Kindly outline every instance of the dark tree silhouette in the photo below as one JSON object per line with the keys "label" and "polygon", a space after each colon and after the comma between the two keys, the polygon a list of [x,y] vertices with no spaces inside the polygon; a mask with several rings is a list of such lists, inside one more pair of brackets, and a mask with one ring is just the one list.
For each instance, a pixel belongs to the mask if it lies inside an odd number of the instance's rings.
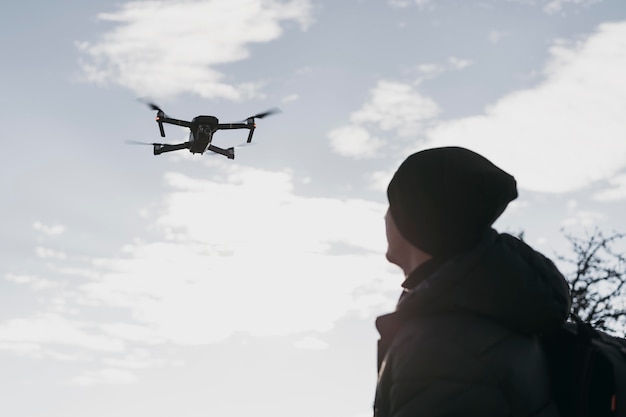
{"label": "dark tree silhouette", "polygon": [[572,252],[569,256],[557,255],[557,259],[565,265],[563,272],[570,284],[572,299],[572,312],[599,329],[615,335],[624,336],[626,327],[626,258],[624,254],[616,250],[615,246],[623,242],[626,234],[616,233],[606,236],[597,229],[592,233],[587,232],[585,237],[576,237],[565,232],[565,236],[571,245]]}

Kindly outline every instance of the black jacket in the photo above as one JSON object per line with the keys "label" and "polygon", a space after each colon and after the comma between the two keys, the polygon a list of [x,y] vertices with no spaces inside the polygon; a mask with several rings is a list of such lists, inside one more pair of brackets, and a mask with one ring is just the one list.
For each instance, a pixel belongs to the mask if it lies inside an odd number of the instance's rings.
{"label": "black jacket", "polygon": [[[536,335],[556,330],[566,319],[570,308],[569,288],[564,278],[552,262],[515,237],[490,230],[480,244],[472,250],[448,260],[422,279],[400,299],[395,312],[379,317],[376,324],[381,336],[379,343],[379,374],[374,408],[376,417],[400,417],[469,416],[491,417],[518,416],[557,417],[558,413],[551,399],[544,355]],[[419,267],[412,275],[424,274]]]}

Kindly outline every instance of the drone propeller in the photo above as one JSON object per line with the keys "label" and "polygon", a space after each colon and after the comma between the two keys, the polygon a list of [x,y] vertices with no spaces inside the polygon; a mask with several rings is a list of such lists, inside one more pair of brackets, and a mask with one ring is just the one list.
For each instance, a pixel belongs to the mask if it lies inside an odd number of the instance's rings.
{"label": "drone propeller", "polygon": [[151,109],[159,112],[163,112],[163,110],[157,105],[151,102],[146,102],[146,106],[147,104]]}
{"label": "drone propeller", "polygon": [[281,112],[281,110],[277,108],[273,108],[264,112],[251,116],[244,120],[245,121],[246,121],[257,118],[263,118],[267,116]]}
{"label": "drone propeller", "polygon": [[130,140],[126,140],[125,143],[128,144],[145,145],[149,145],[153,146],[156,145],[160,146],[164,146],[166,144],[160,143],[155,143],[138,141]]}
{"label": "drone propeller", "polygon": [[140,98],[139,101],[141,101],[153,110],[158,112],[157,113],[156,120],[158,124],[161,136],[165,138],[165,132],[163,127],[162,118],[166,118],[167,117],[164,112],[159,106],[152,102],[150,102]]}
{"label": "drone propeller", "polygon": [[137,100],[145,104],[153,110],[156,111],[163,111],[160,107],[153,102],[149,101],[148,101],[144,98],[138,98]]}

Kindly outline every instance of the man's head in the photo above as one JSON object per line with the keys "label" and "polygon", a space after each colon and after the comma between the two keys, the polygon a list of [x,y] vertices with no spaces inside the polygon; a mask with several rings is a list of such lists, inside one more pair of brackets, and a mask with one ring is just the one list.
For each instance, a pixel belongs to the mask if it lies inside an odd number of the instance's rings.
{"label": "man's head", "polygon": [[400,235],[418,249],[434,257],[445,258],[469,249],[474,246],[502,213],[510,201],[517,198],[516,182],[514,178],[477,153],[458,147],[445,147],[424,150],[411,155],[400,165],[388,187],[389,214],[393,219],[393,223]]}

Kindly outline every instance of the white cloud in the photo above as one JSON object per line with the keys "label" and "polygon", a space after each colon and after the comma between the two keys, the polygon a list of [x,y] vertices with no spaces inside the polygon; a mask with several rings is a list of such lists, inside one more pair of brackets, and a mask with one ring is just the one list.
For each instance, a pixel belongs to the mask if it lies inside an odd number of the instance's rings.
{"label": "white cloud", "polygon": [[410,136],[415,134],[423,127],[423,123],[437,116],[440,110],[438,106],[432,99],[421,94],[412,86],[407,84],[382,80],[376,86],[370,93],[372,98],[364,104],[362,108],[351,114],[350,120],[354,125],[367,124],[374,124],[381,129],[386,131],[393,130],[402,136]]}
{"label": "white cloud", "polygon": [[571,199],[566,202],[566,206],[567,212],[566,216],[561,223],[564,228],[572,228],[578,226],[585,228],[597,227],[599,222],[605,218],[604,214],[599,212],[581,209],[580,210],[578,201]]}
{"label": "white cloud", "polygon": [[384,145],[385,142],[371,135],[368,130],[359,126],[349,125],[332,130],[328,134],[330,141],[331,149],[336,153],[340,155],[357,159],[368,158],[375,157]]}
{"label": "white cloud", "polygon": [[153,355],[151,350],[142,348],[135,348],[128,351],[124,357],[120,358],[119,357],[104,359],[103,364],[108,367],[115,367],[117,370],[121,368],[130,370],[131,369],[136,370],[169,366],[179,366],[185,363],[181,360],[169,360]]}
{"label": "white cloud", "polygon": [[552,14],[560,12],[564,12],[566,8],[581,7],[587,7],[601,2],[605,0],[507,0],[510,2],[525,4],[533,6],[537,5],[541,5],[544,12],[548,14]]}
{"label": "white cloud", "polygon": [[40,258],[45,259],[57,259],[61,260],[67,258],[67,255],[63,252],[54,250],[49,248],[41,247],[36,247],[35,250],[36,255]]}
{"label": "white cloud", "polygon": [[94,326],[65,318],[59,315],[47,313],[28,318],[18,318],[6,320],[0,323],[0,348],[12,350],[24,351],[24,347],[30,346],[29,350],[39,355],[45,355],[45,350],[38,348],[44,345],[61,345],[79,347],[84,349],[95,350],[103,352],[120,352],[124,350],[125,346],[121,340],[112,338],[98,333]]}
{"label": "white cloud", "polygon": [[44,290],[52,288],[57,288],[61,286],[61,283],[46,279],[41,278],[36,276],[19,274],[7,273],[4,277],[7,281],[22,285],[26,285],[30,286],[34,290]]}
{"label": "white cloud", "polygon": [[491,30],[488,35],[488,39],[490,43],[494,44],[498,44],[502,39],[508,35],[508,33],[503,31]]}
{"label": "white cloud", "polygon": [[457,70],[461,70],[471,65],[472,63],[471,61],[464,59],[452,56],[448,58],[448,62],[452,67],[452,68]]}
{"label": "white cloud", "polygon": [[128,88],[141,95],[161,96],[189,92],[208,98],[224,98],[236,100],[256,95],[259,85],[257,81],[245,82],[229,80],[215,67],[249,58],[251,44],[276,40],[283,34],[282,23],[293,21],[306,28],[311,20],[311,5],[309,0],[196,0],[181,2],[170,0],[140,1],[127,2],[116,12],[99,14],[99,19],[115,24],[115,28],[101,36],[95,43],[81,42],[76,45],[89,58],[81,64],[86,81],[101,83],[115,83]]}
{"label": "white cloud", "polygon": [[[552,14],[565,11],[566,8],[571,7],[587,7],[601,2],[605,0],[507,0],[511,2],[530,5],[534,6],[538,4],[542,6],[543,11],[548,14]],[[425,6],[434,4],[434,0],[388,0],[389,5],[396,8],[405,8],[414,4],[422,8]]]}
{"label": "white cloud", "polygon": [[560,12],[566,7],[571,5],[587,7],[600,2],[604,0],[549,0],[542,9],[549,14]]}
{"label": "white cloud", "polygon": [[292,94],[283,98],[282,101],[284,103],[292,102],[297,100],[299,99],[299,95],[297,94]]}
{"label": "white cloud", "polygon": [[[419,85],[425,81],[436,77],[446,72],[463,70],[473,63],[469,60],[453,56],[449,56],[444,63],[422,63],[406,71],[408,73],[417,73],[418,77],[414,84]],[[408,88],[412,88],[409,85]]]}
{"label": "white cloud", "polygon": [[135,382],[139,379],[134,374],[127,370],[124,369],[109,368],[95,371],[89,371],[81,375],[71,379],[71,384],[82,386],[90,386],[104,384],[127,385]]}
{"label": "white cloud", "polygon": [[320,350],[329,348],[329,344],[320,339],[314,336],[309,335],[295,342],[294,345],[297,348],[303,349]]}
{"label": "white cloud", "polygon": [[571,228],[575,226],[580,226],[584,228],[588,228],[592,227],[597,226],[599,221],[600,221],[605,217],[602,213],[590,211],[581,210],[573,213],[567,217],[562,221],[562,226],[566,228]]}
{"label": "white cloud", "polygon": [[572,200],[568,200],[566,204],[567,209],[571,211],[575,210],[579,205],[578,201],[571,199]]}
{"label": "white cloud", "polygon": [[418,5],[416,6],[422,7],[427,5],[433,1],[434,0],[388,0],[388,3],[393,7],[400,8],[404,8],[412,5],[413,4]]}
{"label": "white cloud", "polygon": [[393,7],[401,8],[408,7],[411,3],[411,1],[409,0],[388,0],[388,3]]}
{"label": "white cloud", "polygon": [[[199,180],[171,172],[165,177],[173,189],[156,221],[165,239],[154,242],[137,242],[127,246],[128,259],[104,260],[100,266],[106,271],[100,279],[83,287],[84,294],[96,303],[131,309],[136,320],[154,329],[154,336],[178,343],[195,344],[221,340],[238,331],[248,332],[254,335],[287,334],[309,331],[328,331],[336,320],[350,311],[363,311],[362,304],[373,304],[365,297],[355,297],[354,290],[371,284],[385,274],[383,221],[384,206],[365,201],[299,197],[292,194],[292,174],[285,172],[271,172],[231,166],[219,180]],[[335,255],[331,252],[333,241],[354,248],[355,253]]]}
{"label": "white cloud", "polygon": [[383,192],[386,192],[387,187],[393,176],[396,170],[397,166],[401,164],[399,161],[394,168],[388,170],[380,171],[375,171],[370,174],[369,177],[370,188]]}
{"label": "white cloud", "polygon": [[609,187],[597,192],[593,195],[593,199],[604,202],[610,202],[622,200],[626,199],[626,174],[621,174],[608,179]]}
{"label": "white cloud", "polygon": [[400,137],[407,137],[414,136],[423,129],[425,125],[439,113],[440,109],[432,99],[423,95],[412,85],[396,82],[381,80],[370,92],[370,98],[361,108],[350,115],[351,124],[336,129],[328,133],[332,149],[339,154],[356,158],[372,157],[376,155],[378,150],[384,146],[385,142],[375,137],[369,130],[376,129],[386,132],[392,131]]}
{"label": "white cloud", "polygon": [[66,229],[64,225],[59,224],[51,225],[46,225],[40,222],[35,222],[33,225],[33,229],[41,232],[44,234],[53,236],[60,235],[64,233]]}
{"label": "white cloud", "polygon": [[507,212],[510,213],[518,212],[526,210],[530,207],[531,203],[527,200],[523,200],[517,199],[508,204],[507,207]]}
{"label": "white cloud", "polygon": [[428,77],[433,77],[440,74],[441,73],[445,70],[443,66],[439,64],[429,63],[425,64],[421,64],[416,67],[417,71],[421,74]]}
{"label": "white cloud", "polygon": [[[383,216],[386,206],[364,200],[302,197],[294,194],[295,179],[290,171],[273,172],[217,161],[212,163],[213,178],[195,178],[172,172],[164,175],[169,190],[161,207],[150,210],[152,240],[138,239],[125,245],[122,256],[81,261],[81,267],[74,265],[78,258],[70,254],[64,259],[52,259],[49,271],[82,270],[85,261],[91,265],[92,272],[78,283],[49,295],[54,313],[41,313],[32,317],[0,321],[0,348],[24,352],[27,348],[49,357],[72,345],[83,352],[100,351],[114,367],[123,368],[125,362],[134,363],[134,358],[118,359],[119,355],[128,353],[130,345],[170,343],[192,345],[221,341],[240,331],[255,336],[278,335],[303,335],[330,330],[336,321],[348,315],[369,315],[386,308],[392,308],[396,290],[400,282],[397,271],[391,271],[384,257],[385,245]],[[122,322],[118,315],[95,322],[83,322],[81,311],[119,312],[126,317]],[[80,384],[90,384],[106,378],[98,374],[87,374],[74,381]],[[34,279],[9,276],[10,280],[25,284],[35,283]],[[305,337],[300,341],[310,348],[322,346]]]}
{"label": "white cloud", "polygon": [[485,114],[441,123],[428,132],[429,146],[457,145],[467,147],[484,155],[515,176],[521,187],[539,192],[567,192],[583,188],[599,180],[612,177],[626,165],[626,141],[622,140],[626,127],[626,85],[623,81],[623,75],[626,71],[626,22],[601,25],[597,31],[585,41],[575,45],[556,44],[551,50],[551,58],[545,69],[546,80],[536,87],[508,95],[486,110]]}

